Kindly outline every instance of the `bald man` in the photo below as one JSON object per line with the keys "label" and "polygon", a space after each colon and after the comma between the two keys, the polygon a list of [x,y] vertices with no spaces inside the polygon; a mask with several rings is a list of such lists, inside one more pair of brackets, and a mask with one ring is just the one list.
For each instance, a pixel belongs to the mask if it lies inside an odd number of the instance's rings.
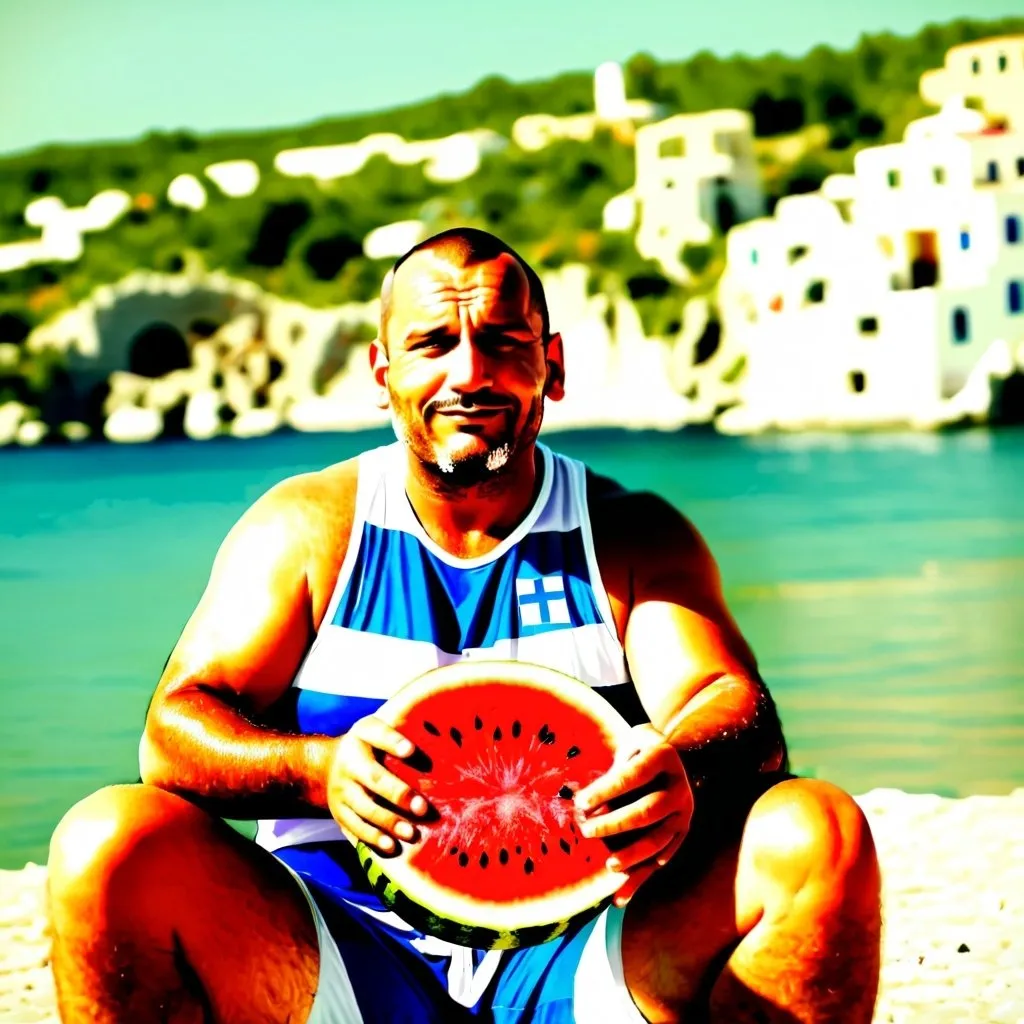
{"label": "bald man", "polygon": [[[153,697],[140,750],[143,785],[107,788],[72,808],[54,833],[49,866],[55,977],[63,1021],[414,1022],[477,1020],[499,1024],[670,1021],[869,1022],[875,998],[879,963],[879,873],[868,825],[852,798],[829,784],[789,777],[780,725],[749,649],[723,602],[716,565],[693,525],[657,496],[629,492],[538,442],[546,402],[561,399],[565,383],[561,337],[551,330],[541,281],[509,247],[487,233],[459,228],[422,243],[400,260],[384,282],[380,333],[369,355],[382,406],[391,410],[397,442],[275,486],[246,512],[220,548],[206,591],[173,652]],[[379,902],[355,860],[353,838],[387,853],[416,840],[428,801],[381,767],[379,752],[408,757],[412,745],[374,714],[388,695],[428,668],[472,658],[515,659],[547,665],[587,683],[631,721],[630,756],[576,797],[585,835],[616,838],[608,866],[622,877],[612,908],[540,947],[502,952],[465,949],[422,934]],[[240,838],[221,817],[261,818],[255,844]],[[558,592],[558,613],[527,607],[525,596]]]}

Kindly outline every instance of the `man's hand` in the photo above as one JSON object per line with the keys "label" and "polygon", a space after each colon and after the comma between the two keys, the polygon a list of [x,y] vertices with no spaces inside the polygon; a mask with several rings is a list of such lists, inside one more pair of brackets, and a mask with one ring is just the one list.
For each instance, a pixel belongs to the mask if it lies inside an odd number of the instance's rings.
{"label": "man's hand", "polygon": [[371,715],[359,720],[338,742],[330,768],[327,791],[328,807],[345,834],[352,840],[360,840],[387,854],[396,852],[397,840],[415,841],[418,833],[408,816],[426,814],[429,808],[425,798],[383,766],[376,757],[376,750],[389,753],[398,758],[409,758],[416,750],[413,744],[385,722]]}
{"label": "man's hand", "polygon": [[686,773],[677,751],[653,725],[645,724],[633,728],[632,741],[619,749],[612,769],[576,794],[576,805],[586,816],[581,824],[581,832],[588,838],[622,837],[607,862],[609,869],[629,875],[615,895],[615,906],[624,906],[646,880],[659,868],[665,866],[681,845],[687,833],[693,811],[693,796]]}

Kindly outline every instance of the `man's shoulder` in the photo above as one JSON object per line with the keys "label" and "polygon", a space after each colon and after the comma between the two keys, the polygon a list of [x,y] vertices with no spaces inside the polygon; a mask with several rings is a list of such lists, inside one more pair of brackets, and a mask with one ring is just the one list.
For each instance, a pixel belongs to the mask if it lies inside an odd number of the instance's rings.
{"label": "man's shoulder", "polygon": [[653,565],[668,560],[702,558],[708,553],[699,532],[686,516],[665,498],[649,490],[634,490],[609,477],[587,468],[588,509],[598,555],[606,558],[625,559],[635,568],[641,565]]}

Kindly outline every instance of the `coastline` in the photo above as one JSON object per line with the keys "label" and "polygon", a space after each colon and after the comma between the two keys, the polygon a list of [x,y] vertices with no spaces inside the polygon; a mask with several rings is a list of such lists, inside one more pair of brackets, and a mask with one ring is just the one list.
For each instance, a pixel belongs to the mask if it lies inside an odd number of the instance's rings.
{"label": "coastline", "polygon": [[[882,867],[885,926],[881,985],[874,1020],[878,1024],[941,1024],[970,1021],[985,1024],[1020,1024],[1024,1019],[1024,862],[1018,853],[1024,846],[1024,787],[1007,796],[972,796],[960,800],[878,788],[856,798],[870,821]],[[48,964],[49,944],[45,914],[45,868],[31,863],[21,870],[0,871],[0,1022],[27,1024],[58,1024],[52,977]]]}

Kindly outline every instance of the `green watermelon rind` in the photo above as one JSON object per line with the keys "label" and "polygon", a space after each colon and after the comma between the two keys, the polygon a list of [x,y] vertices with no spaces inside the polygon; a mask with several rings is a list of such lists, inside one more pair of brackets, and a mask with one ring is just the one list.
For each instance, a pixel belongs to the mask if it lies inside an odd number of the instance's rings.
{"label": "green watermelon rind", "polygon": [[[449,903],[443,912],[429,906],[429,895],[421,903],[411,898],[390,873],[389,864],[398,866],[399,859],[381,853],[364,843],[356,842],[357,854],[370,883],[378,897],[399,916],[425,933],[455,944],[478,949],[508,949],[536,945],[549,941],[597,916],[611,901],[621,882],[610,873],[580,884],[591,890],[592,900],[570,915],[560,914],[553,907],[565,904],[565,892],[552,896],[553,920],[546,922],[525,921],[503,928],[469,920],[472,915],[468,897],[456,898],[455,903],[463,905],[458,911],[451,904],[452,893],[439,888],[435,895],[439,903]],[[589,711],[600,721],[608,736],[619,743],[629,734],[630,727],[612,706],[586,683],[547,667],[520,662],[474,660],[431,670],[416,678],[396,693],[376,714],[393,725],[422,695],[453,686],[472,686],[487,679],[502,679],[554,693]],[[520,916],[509,907],[510,917]]]}
{"label": "green watermelon rind", "polygon": [[597,917],[612,901],[610,896],[564,920],[543,925],[501,930],[455,921],[435,913],[412,900],[389,878],[381,861],[365,843],[358,842],[356,846],[359,859],[375,894],[393,911],[409,924],[425,933],[456,945],[483,950],[502,950],[539,945],[551,941]]}

